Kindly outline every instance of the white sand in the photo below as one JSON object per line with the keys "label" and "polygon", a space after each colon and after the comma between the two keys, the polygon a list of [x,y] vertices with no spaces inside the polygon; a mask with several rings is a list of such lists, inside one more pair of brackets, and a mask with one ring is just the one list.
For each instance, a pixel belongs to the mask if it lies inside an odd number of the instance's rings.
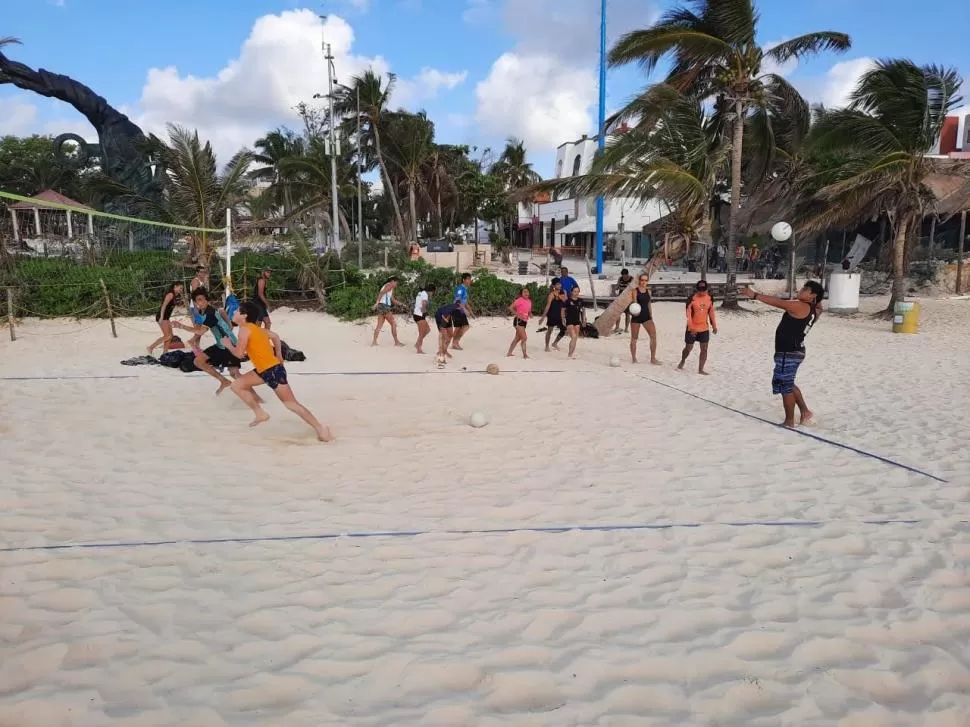
{"label": "white sand", "polygon": [[[271,421],[252,432],[247,409],[228,394],[216,399],[211,378],[150,367],[121,367],[156,335],[152,322],[126,320],[113,340],[105,323],[27,322],[16,344],[0,338],[0,376],[126,375],[138,378],[4,381],[0,394],[0,508],[0,727],[273,725],[694,726],[816,725],[966,727],[970,722],[970,364],[967,329],[970,301],[924,301],[924,330],[917,336],[892,335],[885,322],[825,317],[812,332],[800,382],[818,420],[814,433],[918,467],[950,481],[946,484],[742,416],[640,378],[644,375],[775,422],[781,403],[770,395],[770,350],[777,313],[725,319],[711,349],[710,378],[674,371],[684,329],[680,304],[657,304],[664,368],[627,364],[625,340],[580,341],[580,360],[544,354],[532,326],[533,361],[504,358],[512,329],[507,321],[477,321],[451,371],[499,363],[502,376],[432,372],[430,356],[368,344],[371,329],[305,313],[273,314],[279,331],[310,360],[289,366],[296,395],[334,428],[338,442],[319,446],[301,422],[270,400]],[[434,530],[423,536],[177,544],[52,550],[9,550],[66,543],[265,538],[352,532]],[[546,533],[449,534],[445,531],[580,525],[664,524],[700,524],[692,528]],[[416,371],[426,376],[307,376],[305,372]],[[822,520],[817,526],[729,526],[728,521]],[[462,422],[475,409],[488,414],[490,426],[476,431]],[[914,524],[865,524],[886,519],[920,520]],[[605,365],[613,354],[624,356],[622,369]]]}

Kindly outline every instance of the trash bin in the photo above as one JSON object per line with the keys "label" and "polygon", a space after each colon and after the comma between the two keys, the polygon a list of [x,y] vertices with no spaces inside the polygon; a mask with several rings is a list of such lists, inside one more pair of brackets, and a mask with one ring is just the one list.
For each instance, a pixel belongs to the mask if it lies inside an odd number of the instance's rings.
{"label": "trash bin", "polygon": [[894,307],[894,312],[893,325],[892,329],[894,333],[904,333],[913,334],[918,333],[920,314],[920,307],[918,302],[912,301],[906,301],[902,302],[897,302]]}
{"label": "trash bin", "polygon": [[827,308],[830,312],[845,313],[858,313],[859,306],[861,274],[838,271],[830,273],[827,292],[828,302]]}

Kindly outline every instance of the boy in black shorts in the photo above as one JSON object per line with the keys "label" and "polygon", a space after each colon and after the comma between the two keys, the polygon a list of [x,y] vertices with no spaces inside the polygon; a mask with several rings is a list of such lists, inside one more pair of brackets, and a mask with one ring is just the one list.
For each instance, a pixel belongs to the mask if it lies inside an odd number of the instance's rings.
{"label": "boy in black shorts", "polygon": [[228,368],[233,379],[238,378],[242,362],[222,344],[223,337],[228,337],[235,344],[236,338],[231,325],[224,311],[215,309],[210,303],[207,292],[204,288],[194,291],[193,299],[195,310],[202,322],[195,326],[187,326],[178,322],[173,323],[173,326],[190,332],[199,337],[208,331],[212,332],[216,343],[197,354],[193,364],[200,369],[219,381],[220,385],[216,393],[220,394],[231,385],[230,381],[217,371],[214,366]]}
{"label": "boy in black shorts", "polygon": [[453,303],[440,307],[435,314],[435,319],[439,334],[438,364],[443,364],[447,358],[453,357],[448,351],[449,345],[451,344],[455,329],[456,316],[462,312],[459,306]]}

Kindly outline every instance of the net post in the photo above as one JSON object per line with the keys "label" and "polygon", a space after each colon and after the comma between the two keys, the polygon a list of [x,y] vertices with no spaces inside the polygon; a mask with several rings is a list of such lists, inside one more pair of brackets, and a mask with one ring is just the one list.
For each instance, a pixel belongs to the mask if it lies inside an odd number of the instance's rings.
{"label": "net post", "polygon": [[13,292],[13,288],[9,286],[6,288],[7,310],[7,321],[9,330],[10,340],[15,341],[17,340],[15,328],[14,315]]}
{"label": "net post", "polygon": [[585,261],[590,282],[591,293],[594,317],[598,309],[598,307],[595,289],[595,283],[591,269],[589,256],[588,253],[585,257]]}
{"label": "net post", "polygon": [[231,231],[232,219],[232,212],[231,208],[226,208],[226,224],[225,228],[226,242],[226,272],[224,284],[224,300],[228,295],[232,285],[231,281],[232,269],[232,235]]}
{"label": "net post", "polygon": [[102,277],[99,280],[102,290],[106,306],[107,313],[110,321],[112,337],[117,338],[117,334],[114,313],[106,285]]}

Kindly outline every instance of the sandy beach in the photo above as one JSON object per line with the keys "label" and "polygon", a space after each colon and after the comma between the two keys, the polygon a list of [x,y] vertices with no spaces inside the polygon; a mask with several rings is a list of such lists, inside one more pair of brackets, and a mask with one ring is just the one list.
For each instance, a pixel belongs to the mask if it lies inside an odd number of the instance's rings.
{"label": "sandy beach", "polygon": [[[920,334],[894,336],[887,321],[825,315],[811,332],[799,382],[818,420],[808,436],[779,428],[781,405],[770,393],[772,335],[780,314],[752,304],[757,314],[724,317],[711,345],[708,377],[675,370],[683,340],[683,305],[656,303],[662,367],[630,364],[625,337],[579,342],[578,360],[546,352],[530,324],[531,361],[504,358],[513,331],[508,319],[477,320],[447,371],[410,349],[417,329],[401,317],[402,348],[368,346],[373,325],[346,324],[316,313],[273,312],[274,329],[309,360],[287,365],[296,395],[333,429],[337,441],[324,445],[266,391],[271,421],[251,431],[249,410],[205,375],[118,362],[141,353],[158,331],[151,319],[120,319],[115,340],[106,321],[24,321],[14,343],[0,330],[0,508],[0,727],[427,725],[455,726],[966,727],[970,724],[970,380],[968,300],[924,300]],[[482,430],[466,425],[473,410],[490,419]],[[493,361],[503,369],[498,377],[480,373]]]}

